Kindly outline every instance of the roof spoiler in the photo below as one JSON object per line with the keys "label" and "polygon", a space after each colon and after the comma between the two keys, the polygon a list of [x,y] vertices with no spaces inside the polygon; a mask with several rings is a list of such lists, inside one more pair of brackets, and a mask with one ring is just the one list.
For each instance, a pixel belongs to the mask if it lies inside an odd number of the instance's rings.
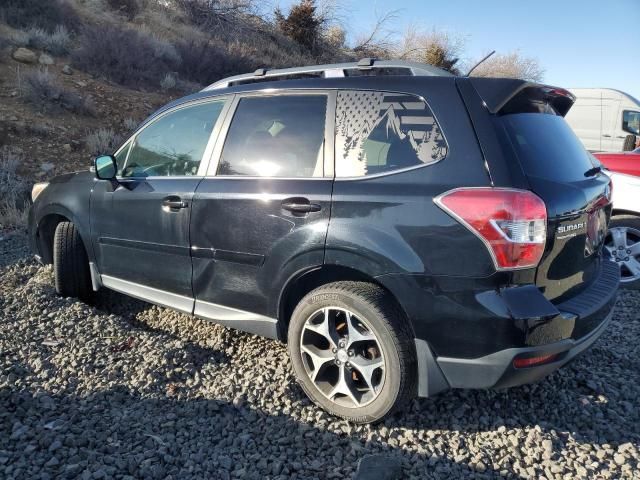
{"label": "roof spoiler", "polygon": [[558,115],[565,116],[576,100],[575,96],[566,89],[534,83],[517,79],[470,77],[470,81],[489,111],[493,114],[545,112],[550,105]]}

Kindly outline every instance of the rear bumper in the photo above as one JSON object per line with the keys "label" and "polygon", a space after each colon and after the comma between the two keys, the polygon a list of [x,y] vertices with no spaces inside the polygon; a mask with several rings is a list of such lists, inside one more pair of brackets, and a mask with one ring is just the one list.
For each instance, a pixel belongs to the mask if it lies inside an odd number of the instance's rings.
{"label": "rear bumper", "polygon": [[[613,312],[609,312],[601,324],[587,335],[577,340],[568,339],[541,347],[517,348],[506,349],[483,357],[472,359],[462,359],[439,357],[436,361],[448,384],[452,388],[505,388],[534,382],[543,378],[568,363],[591,346],[605,330]],[[523,357],[541,357],[555,354],[553,361],[536,366],[524,368],[516,368],[513,363],[516,358]]]}
{"label": "rear bumper", "polygon": [[[416,338],[415,342],[418,358],[419,380],[418,391],[420,396],[429,396],[448,388],[502,388],[535,382],[568,363],[591,346],[604,331],[611,318],[619,283],[619,267],[609,260],[603,260],[597,278],[583,291],[569,300],[557,305],[550,304],[534,286],[515,287],[480,299],[487,309],[500,310],[505,304],[511,323],[522,331],[521,343],[504,347],[495,338],[500,338],[499,329],[495,329],[491,319],[485,319],[485,345],[491,342],[490,335],[494,336],[494,350],[487,353],[469,358],[437,352],[425,339]],[[518,358],[547,357],[554,356],[545,362],[534,366],[519,368],[514,367],[514,360]],[[464,338],[463,332],[451,332],[452,341]],[[505,318],[496,316],[497,324],[502,325]]]}

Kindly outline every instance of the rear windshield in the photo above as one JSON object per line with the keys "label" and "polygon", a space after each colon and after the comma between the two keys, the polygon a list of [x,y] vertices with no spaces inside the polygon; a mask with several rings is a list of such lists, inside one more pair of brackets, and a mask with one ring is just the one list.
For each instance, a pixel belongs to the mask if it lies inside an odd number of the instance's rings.
{"label": "rear windshield", "polygon": [[563,117],[551,114],[532,113],[502,115],[498,120],[504,125],[508,138],[514,149],[526,175],[552,180],[570,182],[584,180],[586,172],[594,167],[589,154],[566,122]]}

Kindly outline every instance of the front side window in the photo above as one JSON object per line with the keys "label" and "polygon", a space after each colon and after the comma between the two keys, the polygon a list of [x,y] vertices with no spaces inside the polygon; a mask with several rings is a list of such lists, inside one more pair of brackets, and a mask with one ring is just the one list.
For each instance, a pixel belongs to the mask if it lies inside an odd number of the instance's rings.
{"label": "front side window", "polygon": [[636,135],[640,135],[640,112],[636,111],[623,111],[623,130],[629,133]]}
{"label": "front side window", "polygon": [[224,105],[224,99],[183,108],[167,114],[145,128],[134,138],[125,166],[122,171],[122,177],[177,176],[187,176],[196,175],[211,133]]}
{"label": "front side window", "polygon": [[231,122],[216,175],[260,176],[265,177],[323,177],[323,149],[327,100],[327,95],[279,95],[267,97],[250,97],[241,99]]}
{"label": "front side window", "polygon": [[335,168],[337,177],[356,177],[381,173],[414,166],[434,163],[444,158],[447,153],[447,145],[440,128],[427,104],[419,98],[412,95],[365,91],[340,91],[337,96],[336,117],[336,155]]}

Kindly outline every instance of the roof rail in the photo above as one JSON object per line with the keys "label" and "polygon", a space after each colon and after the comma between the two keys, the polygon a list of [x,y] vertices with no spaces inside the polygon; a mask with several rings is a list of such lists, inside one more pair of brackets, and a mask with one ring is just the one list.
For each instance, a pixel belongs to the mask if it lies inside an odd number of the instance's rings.
{"label": "roof rail", "polygon": [[229,77],[218,81],[204,88],[203,91],[207,91],[226,88],[231,86],[268,81],[287,80],[306,78],[331,78],[353,76],[361,72],[379,70],[379,75],[441,76],[452,76],[450,73],[431,65],[414,62],[397,60],[379,60],[375,58],[363,58],[357,62],[307,66],[273,70],[259,67],[256,72]]}

